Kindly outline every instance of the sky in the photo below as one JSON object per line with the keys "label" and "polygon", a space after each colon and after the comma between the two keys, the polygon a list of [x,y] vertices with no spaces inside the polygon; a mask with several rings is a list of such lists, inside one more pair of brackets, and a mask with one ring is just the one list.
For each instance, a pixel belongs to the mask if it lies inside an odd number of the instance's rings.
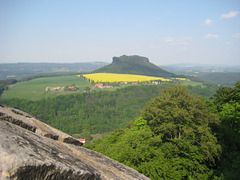
{"label": "sky", "polygon": [[111,63],[114,56],[129,55],[139,55],[149,58],[150,62],[159,65],[182,63],[217,64],[236,65],[240,65],[240,0],[0,0],[0,63],[33,62],[53,62],[66,63],[77,62],[94,62],[99,61]]}

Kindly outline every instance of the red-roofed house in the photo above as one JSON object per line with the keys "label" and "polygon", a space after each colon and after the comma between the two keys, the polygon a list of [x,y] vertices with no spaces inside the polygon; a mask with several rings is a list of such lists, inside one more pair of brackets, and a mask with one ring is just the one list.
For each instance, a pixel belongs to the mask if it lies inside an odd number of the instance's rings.
{"label": "red-roofed house", "polygon": [[99,84],[95,84],[95,87],[102,87],[104,85],[101,83],[97,83]]}
{"label": "red-roofed house", "polygon": [[85,144],[85,141],[87,140],[83,139],[79,138],[81,139],[77,139],[84,144]]}

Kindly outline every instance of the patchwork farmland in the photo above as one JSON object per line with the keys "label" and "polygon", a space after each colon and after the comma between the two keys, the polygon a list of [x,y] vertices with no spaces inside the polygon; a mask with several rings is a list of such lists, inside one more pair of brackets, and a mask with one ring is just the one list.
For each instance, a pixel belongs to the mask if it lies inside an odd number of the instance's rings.
{"label": "patchwork farmland", "polygon": [[[175,79],[169,79],[161,77],[156,77],[139,75],[125,74],[103,73],[95,73],[91,74],[87,74],[66,76],[48,77],[38,78],[27,81],[23,81],[9,86],[9,89],[2,94],[1,99],[6,99],[17,98],[31,100],[39,100],[43,98],[54,97],[61,95],[76,93],[82,93],[88,90],[92,91],[94,88],[94,91],[108,90],[113,91],[119,88],[126,87],[126,84],[130,85],[135,84],[147,83],[154,84],[158,84],[162,82],[166,83],[167,82],[173,82],[177,80]],[[75,91],[65,91],[62,89],[73,85],[79,90]],[[104,83],[104,86],[98,87],[94,85],[98,83]],[[111,87],[106,84],[115,83]],[[189,81],[187,85],[191,84],[193,83]],[[177,79],[182,81],[187,79]],[[198,83],[193,85],[200,84]]]}

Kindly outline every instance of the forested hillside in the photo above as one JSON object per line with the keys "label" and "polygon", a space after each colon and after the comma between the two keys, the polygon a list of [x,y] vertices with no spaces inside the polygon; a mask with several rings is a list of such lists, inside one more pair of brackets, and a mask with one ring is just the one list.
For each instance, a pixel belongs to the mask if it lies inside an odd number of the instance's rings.
{"label": "forested hillside", "polygon": [[160,90],[164,88],[164,86],[137,86],[135,87],[130,87],[121,89],[111,92],[82,93],[60,96],[53,98],[44,99],[37,101],[32,101],[17,99],[6,100],[2,102],[12,107],[16,107],[28,112],[40,118],[48,124],[69,134],[81,134],[81,136],[86,137],[90,140],[90,134],[109,132],[119,127],[123,126],[130,121],[140,113],[140,109],[144,106],[144,104],[152,98],[157,96]]}
{"label": "forested hillside", "polygon": [[182,86],[169,87],[163,90],[158,96],[147,103],[143,109],[140,116],[138,116],[132,124],[125,128],[117,129],[108,136],[92,144],[87,146],[112,158],[129,166],[134,168],[152,179],[226,179],[237,180],[240,176],[240,85],[239,81],[234,88],[230,87],[226,87],[219,89],[213,97],[214,100],[207,102],[201,98],[189,94],[186,88]]}
{"label": "forested hillside", "polygon": [[[160,85],[146,85],[132,86],[116,90],[117,91],[109,91],[82,93],[76,93],[69,95],[60,96],[53,98],[47,98],[36,101],[25,100],[16,98],[7,100],[1,99],[1,103],[5,104],[12,107],[16,107],[28,112],[40,118],[45,122],[56,128],[61,130],[69,134],[79,134],[80,137],[90,139],[90,134],[109,132],[117,128],[125,126],[127,123],[140,114],[140,111],[149,100],[157,96],[161,90],[170,84]],[[216,88],[206,84],[203,87],[199,86],[188,86],[191,92],[208,97],[216,91]]]}
{"label": "forested hillside", "polygon": [[236,83],[234,82],[240,81],[240,73],[234,72],[236,73],[232,72],[234,73],[207,73],[206,75],[206,73],[200,76],[200,78],[204,80],[204,81],[211,82],[216,84],[220,84],[222,86],[232,86]]}

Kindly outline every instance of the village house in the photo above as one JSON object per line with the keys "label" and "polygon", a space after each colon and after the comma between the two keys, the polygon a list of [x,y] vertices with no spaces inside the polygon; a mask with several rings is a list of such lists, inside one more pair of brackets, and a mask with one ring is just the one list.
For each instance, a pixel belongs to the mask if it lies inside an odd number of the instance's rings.
{"label": "village house", "polygon": [[101,83],[97,83],[99,84],[95,84],[95,87],[99,87],[99,88],[103,86],[103,84]]}
{"label": "village house", "polygon": [[69,91],[75,91],[79,90],[79,88],[75,86],[67,86],[63,89]]}
{"label": "village house", "polygon": [[79,138],[81,139],[77,139],[82,143],[85,144],[86,140],[86,139]]}
{"label": "village house", "polygon": [[101,83],[99,83],[94,85],[96,86],[94,87],[102,89],[107,88],[113,88],[113,86],[109,85],[104,85]]}
{"label": "village house", "polygon": [[121,81],[120,83],[123,84],[128,84],[128,82]]}
{"label": "village house", "polygon": [[74,89],[76,87],[74,86],[69,86],[66,88],[70,89]]}

